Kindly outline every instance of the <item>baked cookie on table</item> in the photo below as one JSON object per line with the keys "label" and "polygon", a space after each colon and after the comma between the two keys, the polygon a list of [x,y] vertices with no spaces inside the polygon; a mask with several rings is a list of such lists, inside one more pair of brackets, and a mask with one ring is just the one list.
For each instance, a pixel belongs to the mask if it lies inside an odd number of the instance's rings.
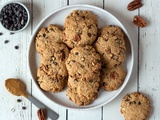
{"label": "baked cookie on table", "polygon": [[95,40],[96,40],[97,36],[98,27],[97,29],[98,23],[97,16],[90,11],[84,10],[74,10],[66,17],[64,27],[64,43],[70,48],[74,48],[75,46],[92,45]]}
{"label": "baked cookie on table", "polygon": [[108,68],[111,68],[120,64],[124,61],[126,57],[125,52],[126,51],[125,40],[120,37],[118,36],[120,35],[112,34],[106,34],[108,33],[105,34],[100,37],[97,38],[99,39],[95,42],[94,46],[96,50],[97,50],[101,57],[102,63],[102,65]]}
{"label": "baked cookie on table", "polygon": [[43,54],[41,53],[45,50],[44,49],[50,46],[52,46],[52,45],[54,42],[63,43],[63,31],[61,26],[57,26],[57,25],[50,24],[47,28],[42,28],[38,33],[36,37],[35,44],[36,42],[36,50],[39,52],[37,53]]}
{"label": "baked cookie on table", "polygon": [[101,88],[105,89],[107,91],[111,91],[116,90],[123,84],[126,74],[126,72],[124,70],[122,65],[121,64],[112,68],[102,68],[101,77]]}
{"label": "baked cookie on table", "polygon": [[69,76],[70,76],[76,79],[83,78],[83,80],[89,81],[96,77],[100,75],[101,65],[101,61],[100,56],[92,46],[86,45],[84,47],[80,46],[73,48],[70,52],[66,62],[66,66],[68,71]]}
{"label": "baked cookie on table", "polygon": [[147,120],[151,111],[151,106],[150,101],[146,96],[141,93],[135,92],[132,93],[127,95],[126,95],[123,97],[121,105],[121,112],[124,116],[125,120]]}
{"label": "baked cookie on table", "polygon": [[43,53],[40,57],[40,66],[37,73],[38,79],[39,80],[37,80],[41,88],[44,90],[53,92],[53,93],[61,91],[66,85],[67,84],[68,74],[65,64],[66,61],[68,57],[69,51],[66,45],[62,43],[57,43],[55,42],[50,48],[46,48],[43,52]]}

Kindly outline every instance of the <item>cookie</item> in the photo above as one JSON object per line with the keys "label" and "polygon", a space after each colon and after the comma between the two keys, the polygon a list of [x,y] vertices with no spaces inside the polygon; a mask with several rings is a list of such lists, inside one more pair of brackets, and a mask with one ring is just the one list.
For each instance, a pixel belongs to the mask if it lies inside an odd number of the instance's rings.
{"label": "cookie", "polygon": [[124,33],[120,27],[112,25],[108,25],[110,26],[105,26],[101,28],[98,32],[98,36],[100,37],[107,34],[110,35],[114,36],[115,35],[120,37],[118,38],[125,39],[125,37]]}
{"label": "cookie", "polygon": [[91,45],[92,45],[95,40],[96,40],[98,28],[97,29],[98,23],[97,16],[91,12],[90,11],[82,10],[73,10],[67,17],[65,20],[64,31],[64,42],[68,47],[73,48],[76,46]]}
{"label": "cookie", "polygon": [[122,100],[121,107],[121,112],[124,116],[125,120],[147,120],[147,119],[149,116],[151,109],[150,101],[146,96],[141,93],[133,92],[135,93],[132,93],[129,95],[124,96]]}
{"label": "cookie", "polygon": [[100,83],[100,77],[97,77],[89,81],[86,81],[82,79],[76,79],[72,77],[69,76],[68,81],[68,86],[72,88],[76,88],[77,90],[78,95],[81,96],[86,96],[88,99],[89,97],[92,98],[95,96],[97,96],[98,90]]}
{"label": "cookie", "polygon": [[60,26],[55,25],[51,24],[46,28],[42,28],[38,33],[36,37],[36,41],[35,39],[36,45],[36,50],[41,54],[44,50],[46,48],[52,45],[54,42],[63,43],[63,31]]}
{"label": "cookie", "polygon": [[95,48],[98,52],[100,54],[103,66],[108,67],[106,68],[111,68],[120,64],[124,61],[126,57],[125,52],[126,51],[125,40],[120,38],[118,35],[111,35],[106,33],[106,34],[101,37],[100,36],[96,42],[95,42],[94,46]]}
{"label": "cookie", "polygon": [[92,46],[91,46],[85,45],[87,46],[79,46],[74,48],[70,51],[69,56],[66,62],[66,65],[69,75],[70,76],[76,79],[81,78],[83,78],[83,80],[89,81],[96,77],[100,75],[101,63],[100,56]]}
{"label": "cookie", "polygon": [[77,79],[69,78],[68,83],[69,87],[67,89],[67,95],[71,101],[72,101],[80,106],[84,105],[84,106],[89,104],[94,100],[96,99],[98,95],[98,91],[100,78],[98,77],[96,78],[89,82],[90,81],[85,81],[81,79]]}
{"label": "cookie", "polygon": [[116,90],[121,86],[124,81],[126,74],[126,72],[124,70],[122,65],[119,65],[115,67],[108,69],[110,68],[102,68],[101,77],[101,88],[105,89],[107,91],[111,91]]}
{"label": "cookie", "polygon": [[68,73],[65,64],[66,61],[69,53],[69,51],[66,45],[58,43],[55,42],[52,46],[51,48],[46,48],[43,52],[40,59],[40,66],[37,73],[38,79],[39,80],[37,80],[41,88],[44,90],[53,92],[53,93],[61,91],[66,85],[67,81]]}

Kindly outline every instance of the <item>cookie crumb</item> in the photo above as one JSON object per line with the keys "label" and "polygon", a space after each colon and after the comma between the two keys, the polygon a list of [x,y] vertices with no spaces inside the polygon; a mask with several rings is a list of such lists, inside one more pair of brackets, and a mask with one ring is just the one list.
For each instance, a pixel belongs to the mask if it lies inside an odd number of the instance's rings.
{"label": "cookie crumb", "polygon": [[12,35],[16,33],[10,32],[10,35]]}
{"label": "cookie crumb", "polygon": [[13,108],[10,110],[13,112],[15,112],[15,109]]}
{"label": "cookie crumb", "polygon": [[0,36],[3,35],[2,31],[1,33],[0,31]]}

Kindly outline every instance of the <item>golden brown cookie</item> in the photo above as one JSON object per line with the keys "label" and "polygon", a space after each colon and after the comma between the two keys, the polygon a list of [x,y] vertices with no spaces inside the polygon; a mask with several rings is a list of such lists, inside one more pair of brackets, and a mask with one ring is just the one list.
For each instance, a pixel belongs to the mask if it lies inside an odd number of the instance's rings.
{"label": "golden brown cookie", "polygon": [[134,92],[128,95],[125,95],[122,100],[121,107],[121,112],[124,116],[125,120],[147,120],[147,119],[149,116],[151,109],[150,101],[146,96],[141,93]]}
{"label": "golden brown cookie", "polygon": [[106,89],[104,90],[110,91],[117,90],[122,84],[125,78],[126,74],[126,72],[124,70],[122,65],[121,64],[117,66],[112,68],[102,68],[101,77],[101,88]]}
{"label": "golden brown cookie", "polygon": [[95,16],[92,12],[84,10],[73,10],[67,17],[65,20],[64,31],[64,42],[68,47],[73,48],[76,46],[87,45],[92,45],[95,40],[96,40],[97,34],[97,25],[98,23],[96,15]]}
{"label": "golden brown cookie", "polygon": [[120,64],[124,61],[126,56],[125,54],[126,48],[125,44],[125,40],[118,36],[119,35],[112,34],[114,35],[108,34],[107,33],[103,35],[104,36],[99,37],[97,41],[95,42],[94,46],[95,48],[98,52],[100,54],[103,66],[108,67],[106,68],[111,68]]}
{"label": "golden brown cookie", "polygon": [[61,26],[57,26],[57,25],[50,24],[47,28],[42,28],[38,33],[36,37],[36,41],[35,39],[36,45],[36,50],[41,54],[47,47],[51,46],[54,42],[63,43],[63,31]]}
{"label": "golden brown cookie", "polygon": [[75,103],[79,105],[79,106],[86,105],[90,104],[92,101],[96,99],[98,95],[98,91],[100,79],[99,77],[96,78],[91,81],[85,81],[81,79],[76,79],[69,77],[68,81],[68,85],[69,87],[67,89],[67,95],[71,101],[72,100]]}
{"label": "golden brown cookie", "polygon": [[69,56],[66,62],[66,65],[69,75],[70,76],[76,79],[81,78],[82,78],[87,81],[89,81],[96,77],[100,75],[101,63],[100,56],[92,46],[89,46],[87,45],[83,47],[79,46],[74,48],[70,51]]}
{"label": "golden brown cookie", "polygon": [[53,93],[61,91],[65,86],[66,86],[68,73],[66,68],[65,63],[67,59],[69,52],[69,51],[66,45],[58,43],[55,42],[50,48],[46,48],[41,56],[40,62],[40,66],[38,70],[37,77],[38,75],[38,80],[37,80],[40,85],[40,87],[44,90],[53,92]]}

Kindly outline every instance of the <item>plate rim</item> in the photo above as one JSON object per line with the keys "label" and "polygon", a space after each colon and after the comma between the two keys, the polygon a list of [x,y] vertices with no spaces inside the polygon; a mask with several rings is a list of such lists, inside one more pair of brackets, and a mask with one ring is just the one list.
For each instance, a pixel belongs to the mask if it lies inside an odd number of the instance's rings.
{"label": "plate rim", "polygon": [[[131,77],[133,70],[135,55],[133,45],[133,43],[129,33],[127,29],[122,23],[119,19],[112,14],[106,10],[97,6],[85,4],[75,4],[77,5],[73,5],[65,6],[55,10],[42,19],[37,25],[33,32],[32,37],[31,36],[28,49],[27,58],[28,61],[27,62],[29,70],[29,75],[30,73],[31,78],[34,83],[36,87],[46,98],[47,99],[52,102],[54,102],[54,103],[67,109],[80,110],[90,110],[98,108],[103,106],[114,100],[125,88],[129,81]],[[30,56],[31,52],[30,54],[31,47],[34,41],[34,39],[36,35],[37,31],[43,22],[52,15],[55,14],[55,13],[68,8],[77,8],[75,7],[80,7],[93,8],[91,9],[95,8],[95,9],[100,11],[107,12],[110,16],[114,17],[115,20],[118,21],[119,24],[124,28],[123,31],[127,34],[128,40],[130,44],[131,58],[132,58],[131,61],[131,67],[128,73],[126,74],[128,74],[127,78],[124,78],[128,80],[127,81],[121,85],[124,86],[120,88],[119,91],[106,102],[100,104],[96,106],[90,107],[79,107],[79,109],[77,105],[77,107],[68,107],[64,105],[58,103],[54,101],[47,97],[42,90],[38,85],[32,74],[31,70],[30,61]]]}

